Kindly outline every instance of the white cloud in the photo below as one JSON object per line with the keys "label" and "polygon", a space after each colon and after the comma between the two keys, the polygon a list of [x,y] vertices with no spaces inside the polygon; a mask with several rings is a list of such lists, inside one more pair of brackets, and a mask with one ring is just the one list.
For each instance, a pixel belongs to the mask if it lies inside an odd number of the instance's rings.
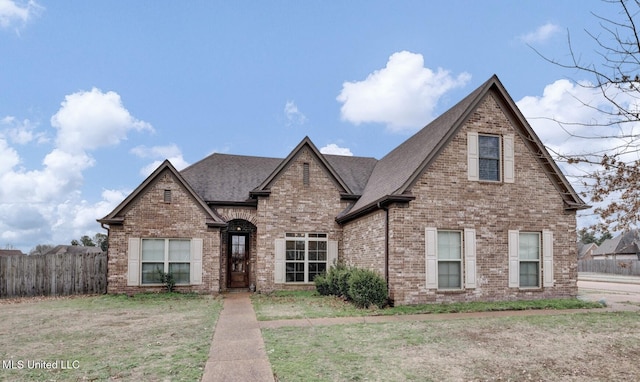
{"label": "white cloud", "polygon": [[547,41],[562,30],[560,27],[552,23],[547,23],[537,28],[535,31],[520,36],[520,40],[528,44],[543,43]]}
{"label": "white cloud", "polygon": [[[605,115],[596,109],[605,110],[611,107],[609,103],[603,96],[601,90],[593,88],[592,84],[585,82],[581,85],[575,84],[567,80],[558,80],[544,88],[542,96],[526,96],[516,103],[546,145],[555,151],[567,154],[583,154],[594,152],[610,151],[621,142],[617,139],[605,138],[623,133],[630,134],[636,126],[632,124],[619,125],[607,127],[603,126],[609,123]],[[635,100],[620,93],[615,99],[622,105],[630,105]],[[589,137],[589,145],[585,144],[585,140],[579,137]]]}
{"label": "white cloud", "polygon": [[[544,144],[549,148],[554,156],[554,152],[566,155],[586,155],[590,153],[621,153],[620,159],[625,161],[638,160],[638,154],[632,151],[626,152],[620,149],[624,139],[610,137],[625,135],[637,135],[633,132],[640,127],[637,123],[633,123],[611,126],[606,126],[609,122],[607,116],[595,109],[611,110],[609,102],[604,98],[601,91],[585,81],[579,85],[566,80],[558,80],[544,88],[542,96],[526,96],[516,103]],[[577,191],[588,191],[583,182],[591,183],[590,179],[584,178],[585,174],[592,173],[596,167],[582,163],[571,165],[558,161],[562,170]],[[620,105],[632,108],[637,101],[623,94],[618,94],[615,98]],[[580,215],[583,215],[581,227],[599,222],[590,209]],[[607,205],[613,198],[602,203],[594,203],[587,201],[595,207]]]}
{"label": "white cloud", "polygon": [[17,27],[26,23],[32,18],[40,13],[44,8],[34,1],[30,0],[27,2],[18,2],[11,0],[0,0],[0,27],[4,28]]}
{"label": "white cloud", "polygon": [[153,147],[139,146],[132,149],[131,153],[141,158],[150,159],[157,159],[140,170],[141,175],[146,176],[150,175],[157,167],[161,165],[164,160],[168,159],[177,170],[181,170],[185,168],[190,164],[184,160],[184,159],[180,149],[174,144],[164,146],[155,146]]}
{"label": "white cloud", "polygon": [[440,98],[450,90],[466,85],[471,77],[469,73],[463,73],[454,78],[449,72],[441,68],[434,71],[424,66],[424,60],[422,55],[406,51],[391,54],[385,68],[374,71],[364,81],[345,82],[337,100],[343,104],[341,108],[341,119],[357,124],[371,122],[384,123],[392,131],[397,132],[405,130],[412,130],[424,126],[434,118],[434,110]]}
{"label": "white cloud", "polygon": [[21,121],[11,115],[0,119],[0,126],[5,128],[0,132],[4,134],[14,143],[24,145],[36,139],[39,143],[43,143],[47,141],[44,132],[36,133],[34,131],[37,125],[32,122],[28,119],[25,119]]}
{"label": "white cloud", "polygon": [[102,200],[92,203],[84,199],[80,190],[83,184],[83,174],[95,164],[95,159],[90,155],[90,151],[109,145],[115,145],[126,138],[128,133],[133,130],[153,131],[148,123],[136,119],[124,108],[118,94],[114,92],[103,93],[96,88],[89,92],[79,92],[66,96],[61,108],[50,120],[57,134],[50,152],[43,157],[41,169],[28,169],[21,167],[22,161],[17,149],[11,146],[7,137],[15,144],[28,145],[41,135],[34,132],[34,126],[27,120],[22,121],[13,117],[6,117],[0,120],[0,127],[9,126],[0,131],[0,207],[0,246],[10,244],[26,252],[37,244],[48,243],[68,243],[71,239],[96,232],[98,228],[95,219],[102,217],[123,200],[125,192],[110,190],[102,192]]}
{"label": "white cloud", "polygon": [[7,143],[7,141],[0,136],[0,158],[3,158],[0,162],[0,177],[4,174],[12,170],[12,168],[20,163],[20,158],[16,150],[10,147]]}
{"label": "white cloud", "polygon": [[287,121],[287,126],[296,125],[300,125],[304,124],[307,120],[306,116],[301,112],[299,110],[294,101],[287,101],[285,105],[284,110],[285,117]]}
{"label": "white cloud", "polygon": [[126,139],[127,133],[131,130],[141,131],[145,130],[154,131],[149,123],[135,119],[123,105],[120,96],[112,91],[105,93],[94,87],[91,91],[81,91],[66,96],[57,113],[51,117],[51,125],[58,129],[56,142],[58,147],[70,152],[93,150],[101,147],[118,144],[121,140]]}
{"label": "white cloud", "polygon": [[337,144],[332,143],[320,148],[320,152],[323,154],[329,154],[347,156],[353,156],[353,154],[350,150],[349,148],[343,148],[338,146]]}

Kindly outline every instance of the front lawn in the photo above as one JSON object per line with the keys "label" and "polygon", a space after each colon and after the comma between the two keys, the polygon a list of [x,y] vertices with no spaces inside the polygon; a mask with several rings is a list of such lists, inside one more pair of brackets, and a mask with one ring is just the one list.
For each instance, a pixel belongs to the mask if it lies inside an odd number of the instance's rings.
{"label": "front lawn", "polygon": [[195,381],[201,379],[210,347],[215,323],[221,309],[221,300],[210,297],[186,294],[143,294],[130,297],[123,295],[111,295],[49,299],[35,299],[14,303],[0,300],[0,358],[2,362],[0,370],[0,380],[22,381],[77,380],[150,380]]}
{"label": "front lawn", "polygon": [[449,304],[424,304],[412,306],[400,306],[382,309],[359,309],[340,298],[333,296],[321,296],[314,291],[284,291],[268,294],[252,294],[253,305],[259,320],[272,320],[306,318],[335,317],[385,315],[447,313],[496,311],[513,310],[552,309],[579,309],[600,308],[602,305],[577,299],[553,299],[522,301],[453,303]]}
{"label": "front lawn", "polygon": [[266,348],[274,373],[280,382],[295,381],[622,381],[637,380],[640,373],[640,316],[636,313],[581,313],[568,315],[519,316],[495,318],[421,321],[301,327],[286,327],[262,330]]}

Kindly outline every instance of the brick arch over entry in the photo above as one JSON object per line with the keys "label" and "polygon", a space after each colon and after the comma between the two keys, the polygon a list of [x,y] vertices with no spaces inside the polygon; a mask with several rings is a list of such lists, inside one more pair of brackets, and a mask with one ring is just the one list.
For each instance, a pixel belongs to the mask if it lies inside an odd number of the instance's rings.
{"label": "brick arch over entry", "polygon": [[218,209],[217,211],[223,220],[228,223],[233,220],[245,220],[249,222],[255,226],[257,226],[257,218],[256,211],[250,210],[223,209]]}

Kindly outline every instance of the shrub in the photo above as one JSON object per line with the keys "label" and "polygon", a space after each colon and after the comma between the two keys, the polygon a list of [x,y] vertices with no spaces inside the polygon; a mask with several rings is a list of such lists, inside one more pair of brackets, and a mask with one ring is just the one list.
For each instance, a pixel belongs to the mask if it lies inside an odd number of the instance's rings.
{"label": "shrub", "polygon": [[316,287],[317,292],[321,295],[330,295],[331,293],[330,283],[328,279],[328,275],[324,274],[322,275],[317,275],[314,279],[314,283]]}
{"label": "shrub", "polygon": [[172,273],[166,273],[161,270],[158,270],[158,271],[160,275],[161,281],[164,285],[166,289],[166,291],[170,293],[174,291],[175,285],[176,283]]}
{"label": "shrub", "polygon": [[[342,264],[339,264],[330,268],[325,277],[328,284],[328,295],[342,296],[347,298],[348,294],[348,279],[352,268],[346,266]],[[320,291],[317,292],[321,293]]]}
{"label": "shrub", "polygon": [[348,280],[349,289],[348,296],[356,306],[367,308],[372,305],[382,308],[386,304],[388,297],[386,281],[374,271],[362,269],[353,269]]}
{"label": "shrub", "polygon": [[349,280],[351,275],[355,268],[347,267],[338,270],[336,274],[336,287],[337,289],[335,294],[338,296],[341,296],[348,299],[349,297]]}
{"label": "shrub", "polygon": [[[343,264],[338,264],[331,267],[324,277],[326,282],[326,291],[325,291],[327,295],[342,296],[347,297],[348,288],[350,287],[346,284],[345,277],[348,278],[348,274],[350,268]],[[316,288],[320,294],[323,294],[323,290],[318,289],[318,285],[316,283]],[[320,287],[325,287],[322,280],[320,280]]]}

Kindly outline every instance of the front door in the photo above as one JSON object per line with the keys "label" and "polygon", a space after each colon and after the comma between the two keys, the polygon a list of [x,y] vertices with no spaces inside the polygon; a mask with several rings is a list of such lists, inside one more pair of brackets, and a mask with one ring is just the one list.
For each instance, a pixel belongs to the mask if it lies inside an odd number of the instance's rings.
{"label": "front door", "polygon": [[228,242],[229,251],[228,256],[228,288],[245,288],[249,287],[249,237],[247,233],[229,233]]}

